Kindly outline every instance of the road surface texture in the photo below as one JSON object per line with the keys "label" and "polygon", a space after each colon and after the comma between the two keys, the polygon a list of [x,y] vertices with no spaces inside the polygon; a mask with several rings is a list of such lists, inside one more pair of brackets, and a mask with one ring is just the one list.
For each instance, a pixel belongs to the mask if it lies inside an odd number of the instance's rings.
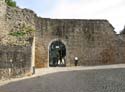
{"label": "road surface texture", "polygon": [[[83,70],[79,70],[67,71],[63,71],[52,73],[51,73],[44,75],[32,77],[32,78],[15,81],[0,86],[0,92],[125,92],[125,68],[113,68],[109,69],[110,68],[106,69],[97,69],[91,70],[93,69]],[[59,68],[54,68],[57,69]]]}

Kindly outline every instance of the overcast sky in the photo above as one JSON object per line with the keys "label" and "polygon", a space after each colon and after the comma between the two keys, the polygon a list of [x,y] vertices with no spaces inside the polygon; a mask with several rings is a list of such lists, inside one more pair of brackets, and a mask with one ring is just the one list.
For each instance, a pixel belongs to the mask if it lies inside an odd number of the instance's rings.
{"label": "overcast sky", "polygon": [[115,31],[120,32],[118,31],[122,30],[125,24],[125,12],[124,14],[125,8],[125,0],[14,0],[18,3],[16,4],[22,8],[28,8],[34,10],[37,14],[39,16],[47,18],[54,18],[76,19],[105,19],[109,20],[110,23],[115,27]]}

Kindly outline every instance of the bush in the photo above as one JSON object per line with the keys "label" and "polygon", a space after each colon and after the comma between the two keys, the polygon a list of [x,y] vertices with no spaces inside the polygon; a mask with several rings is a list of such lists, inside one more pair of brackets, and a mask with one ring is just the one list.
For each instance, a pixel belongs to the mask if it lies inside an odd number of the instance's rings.
{"label": "bush", "polygon": [[121,34],[125,34],[125,25],[123,29],[120,33]]}
{"label": "bush", "polygon": [[10,35],[18,37],[24,36],[26,33],[24,32],[20,32],[16,31],[18,32],[12,32],[8,35]]}
{"label": "bush", "polygon": [[6,2],[8,6],[15,7],[16,7],[16,2],[12,0],[5,0],[5,2]]}
{"label": "bush", "polygon": [[27,26],[24,24],[20,29],[20,31],[18,31],[10,32],[9,35],[17,37],[21,37],[28,36],[32,36],[32,33],[35,32],[35,28],[34,30],[31,26]]}

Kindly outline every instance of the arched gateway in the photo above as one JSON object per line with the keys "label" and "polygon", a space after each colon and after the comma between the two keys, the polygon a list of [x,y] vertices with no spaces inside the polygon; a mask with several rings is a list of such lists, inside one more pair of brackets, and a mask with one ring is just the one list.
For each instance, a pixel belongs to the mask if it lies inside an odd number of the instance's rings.
{"label": "arched gateway", "polygon": [[52,42],[49,48],[49,66],[54,66],[52,67],[61,66],[66,66],[66,58],[65,60],[66,56],[66,48],[64,44],[59,40]]}

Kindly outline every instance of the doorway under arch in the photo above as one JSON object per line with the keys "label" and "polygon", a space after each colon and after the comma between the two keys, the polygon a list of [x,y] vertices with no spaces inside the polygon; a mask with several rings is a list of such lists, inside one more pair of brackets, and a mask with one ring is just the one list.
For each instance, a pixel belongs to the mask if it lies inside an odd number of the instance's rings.
{"label": "doorway under arch", "polygon": [[49,66],[51,67],[62,66],[66,66],[66,58],[65,60],[66,56],[66,48],[62,41],[58,40],[57,41],[53,41],[50,46],[49,49]]}

